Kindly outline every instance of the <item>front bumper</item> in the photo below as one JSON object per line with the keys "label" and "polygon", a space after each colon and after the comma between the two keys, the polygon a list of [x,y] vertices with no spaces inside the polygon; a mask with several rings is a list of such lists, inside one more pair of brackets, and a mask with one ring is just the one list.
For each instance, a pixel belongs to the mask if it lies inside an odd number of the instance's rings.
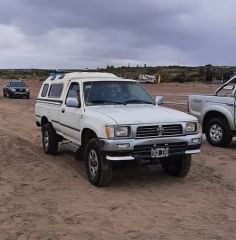
{"label": "front bumper", "polygon": [[101,151],[106,155],[106,159],[114,161],[130,160],[139,159],[151,159],[151,149],[154,147],[169,147],[169,156],[179,155],[194,154],[200,153],[200,149],[201,145],[202,135],[199,133],[197,134],[175,137],[140,139],[100,139],[99,143]]}
{"label": "front bumper", "polygon": [[29,96],[30,94],[30,92],[11,92],[11,95],[14,96],[18,97],[23,96]]}

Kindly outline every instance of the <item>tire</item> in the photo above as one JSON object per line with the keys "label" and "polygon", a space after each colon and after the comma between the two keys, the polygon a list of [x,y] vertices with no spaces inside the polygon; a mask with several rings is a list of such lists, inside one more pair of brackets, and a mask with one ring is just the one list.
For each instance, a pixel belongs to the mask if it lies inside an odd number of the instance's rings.
{"label": "tire", "polygon": [[29,99],[30,97],[30,95],[28,95],[27,94],[26,99]]}
{"label": "tire", "polygon": [[221,147],[227,147],[230,143],[232,141],[233,135],[231,131],[227,120],[226,119],[221,117],[222,118],[216,118],[210,119],[206,125],[206,130],[205,134],[208,141],[212,146]]}
{"label": "tire", "polygon": [[171,157],[161,160],[161,165],[164,172],[169,175],[176,177],[186,177],[188,174],[190,170],[191,164],[191,155],[181,155],[177,156]]}
{"label": "tire", "polygon": [[86,147],[85,161],[87,174],[89,180],[92,185],[99,187],[106,186],[110,185],[112,177],[112,165],[111,161],[107,160],[102,153],[99,148],[98,142],[97,139],[91,139],[88,143]]}
{"label": "tire", "polygon": [[76,151],[75,155],[75,159],[79,161],[84,161],[85,159],[85,149],[83,145]]}
{"label": "tire", "polygon": [[47,154],[55,155],[58,151],[58,138],[56,132],[53,127],[51,123],[46,123],[46,124],[42,126],[42,139],[44,152]]}

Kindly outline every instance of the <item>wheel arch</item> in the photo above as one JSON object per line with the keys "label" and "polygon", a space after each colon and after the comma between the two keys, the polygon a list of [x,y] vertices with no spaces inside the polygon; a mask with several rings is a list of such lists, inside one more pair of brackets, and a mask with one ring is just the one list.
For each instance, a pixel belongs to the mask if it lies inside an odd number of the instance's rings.
{"label": "wheel arch", "polygon": [[91,140],[93,138],[97,138],[97,133],[96,135],[95,131],[90,128],[84,128],[81,134],[81,145],[86,146],[86,145],[90,139]]}
{"label": "wheel arch", "polygon": [[202,131],[204,133],[206,132],[206,128],[207,124],[208,123],[210,119],[215,118],[224,118],[227,122],[229,125],[230,127],[230,122],[224,113],[214,110],[210,111],[208,111],[205,115],[203,120]]}
{"label": "wheel arch", "polygon": [[41,119],[41,124],[40,122],[41,126],[43,126],[47,123],[49,122],[47,117],[43,116]]}

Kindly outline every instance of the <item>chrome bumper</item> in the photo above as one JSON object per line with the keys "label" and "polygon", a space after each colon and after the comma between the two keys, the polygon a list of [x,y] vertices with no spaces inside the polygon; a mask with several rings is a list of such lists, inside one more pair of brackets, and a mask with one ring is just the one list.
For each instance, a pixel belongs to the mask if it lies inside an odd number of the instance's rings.
{"label": "chrome bumper", "polygon": [[[170,137],[142,139],[100,139],[99,142],[100,147],[101,151],[105,153],[107,161],[108,160],[115,161],[130,160],[134,160],[135,158],[132,154],[133,151],[135,146],[144,145],[154,145],[167,144],[181,143],[185,142],[187,144],[187,148],[183,154],[195,154],[200,153],[200,147],[202,139],[202,137],[201,133],[197,133],[199,134],[188,135],[176,137]],[[193,141],[199,138],[199,142],[197,144]],[[116,156],[112,156],[110,153],[116,153]],[[199,147],[197,149],[193,148],[195,147]],[[126,155],[125,154],[125,153],[130,153]]]}
{"label": "chrome bumper", "polygon": [[119,156],[121,157],[117,156],[108,156],[107,154],[106,158],[107,160],[116,161],[122,161],[126,160],[124,161],[134,160],[135,158],[131,156]]}

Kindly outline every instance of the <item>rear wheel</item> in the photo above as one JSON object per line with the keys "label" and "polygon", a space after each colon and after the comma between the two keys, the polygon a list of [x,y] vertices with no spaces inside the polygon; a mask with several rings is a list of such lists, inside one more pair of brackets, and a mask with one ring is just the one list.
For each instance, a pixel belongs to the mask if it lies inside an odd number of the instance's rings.
{"label": "rear wheel", "polygon": [[222,118],[214,118],[209,120],[206,126],[206,137],[209,143],[214,146],[221,147],[225,147],[230,144],[231,140],[232,142],[233,135],[231,131],[227,120],[226,119],[221,117]]}
{"label": "rear wheel", "polygon": [[51,123],[46,123],[46,124],[42,126],[42,135],[43,147],[44,151],[46,154],[50,154],[55,155],[58,151],[58,138],[56,132],[53,127]]}
{"label": "rear wheel", "polygon": [[161,161],[161,165],[165,173],[166,173],[169,175],[177,177],[185,177],[189,173],[191,165],[191,155],[179,155],[181,156],[168,157],[170,158],[162,159]]}
{"label": "rear wheel", "polygon": [[91,139],[88,143],[86,149],[85,160],[87,173],[89,181],[95,186],[96,186],[100,187],[109,185],[111,183],[112,175],[112,165],[111,161],[107,160],[100,151],[97,139]]}

